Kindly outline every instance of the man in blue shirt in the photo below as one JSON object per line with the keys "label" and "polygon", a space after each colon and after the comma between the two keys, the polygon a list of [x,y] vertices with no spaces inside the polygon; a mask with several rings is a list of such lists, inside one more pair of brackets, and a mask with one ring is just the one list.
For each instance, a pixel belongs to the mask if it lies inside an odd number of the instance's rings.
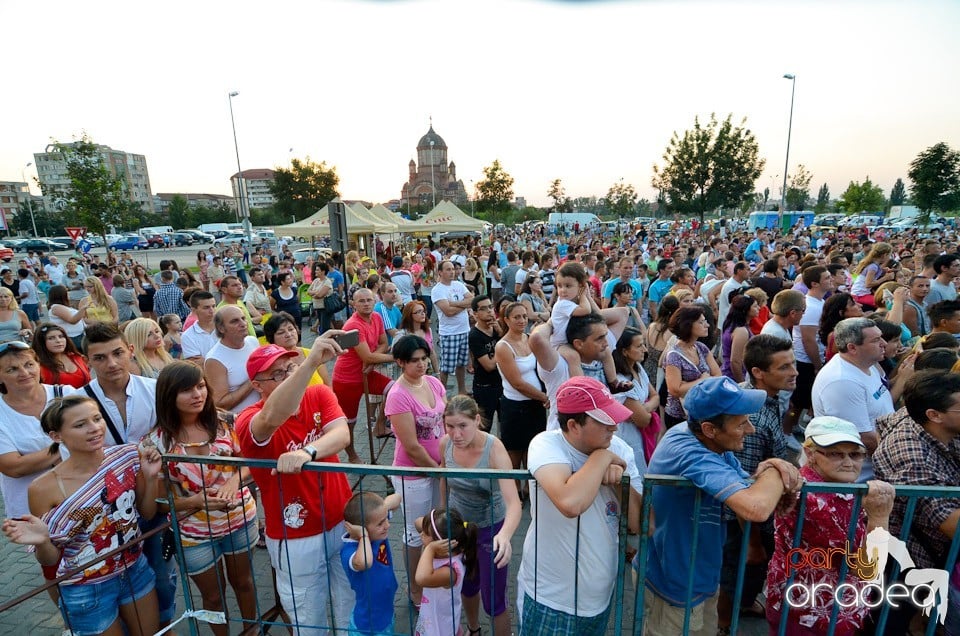
{"label": "man in blue shirt", "polygon": [[658,278],[649,286],[649,314],[651,321],[656,318],[659,305],[662,300],[669,292],[673,285],[673,283],[670,279],[674,272],[676,267],[673,259],[667,258],[661,258],[657,264],[657,268]]}
{"label": "man in blue shirt", "polygon": [[[742,388],[729,378],[715,377],[703,380],[690,389],[685,398],[688,420],[668,430],[651,458],[647,473],[679,476],[690,480],[697,489],[662,486],[655,487],[652,494],[656,528],[649,543],[644,604],[644,635],[673,635],[682,633],[686,608],[690,608],[689,634],[714,636],[717,632],[717,597],[725,532],[721,517],[722,506],[726,505],[741,518],[756,523],[765,521],[772,513],[784,494],[797,492],[802,482],[795,467],[780,459],[768,459],[759,463],[752,486],[732,451],[742,450],[745,437],[756,430],[747,416],[760,410],[768,396],[764,391]],[[697,543],[694,547],[692,521],[698,489],[701,493]],[[687,590],[692,555],[694,566],[692,591]]]}
{"label": "man in blue shirt", "polygon": [[382,317],[388,337],[388,344],[392,346],[394,338],[400,326],[402,315],[400,307],[397,303],[399,299],[399,293],[395,283],[389,282],[384,285],[382,293],[382,301],[375,304],[374,310]]}
{"label": "man in blue shirt", "polygon": [[612,278],[604,283],[602,290],[602,297],[603,309],[615,305],[612,296],[614,287],[620,282],[628,283],[633,290],[634,308],[642,308],[643,287],[639,282],[632,279],[634,263],[630,257],[624,257],[620,259],[618,266],[619,274],[619,278]]}
{"label": "man in blue shirt", "polygon": [[744,252],[744,259],[749,262],[754,263],[758,263],[766,259],[766,244],[769,239],[769,232],[764,232],[759,235],[754,240],[749,243]]}

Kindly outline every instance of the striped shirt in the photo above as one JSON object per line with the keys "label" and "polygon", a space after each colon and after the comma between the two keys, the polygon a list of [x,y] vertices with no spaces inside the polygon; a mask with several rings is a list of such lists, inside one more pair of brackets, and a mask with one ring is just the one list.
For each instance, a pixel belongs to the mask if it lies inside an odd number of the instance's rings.
{"label": "striped shirt", "polygon": [[[56,507],[43,516],[43,520],[48,526],[52,543],[63,551],[57,574],[61,575],[140,536],[139,515],[136,505],[136,475],[140,467],[138,449],[132,443],[104,448],[104,460],[95,474],[82,486]],[[64,581],[64,584],[90,584],[109,580],[136,562],[141,552],[140,543],[107,559],[91,564],[83,571]]]}

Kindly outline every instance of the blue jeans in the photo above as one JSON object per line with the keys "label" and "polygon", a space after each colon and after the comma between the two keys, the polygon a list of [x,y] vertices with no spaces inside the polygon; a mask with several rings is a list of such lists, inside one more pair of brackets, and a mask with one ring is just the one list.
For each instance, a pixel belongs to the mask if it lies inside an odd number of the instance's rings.
{"label": "blue jeans", "polygon": [[[143,542],[143,553],[150,567],[155,574],[159,611],[159,617],[161,625],[172,620],[176,611],[177,581],[178,572],[175,559],[165,560],[162,554],[162,533],[158,533]],[[151,520],[140,519],[141,532],[145,533],[164,523],[167,519],[166,515],[159,514]]]}
{"label": "blue jeans", "polygon": [[129,568],[121,568],[117,575],[103,582],[60,586],[59,606],[63,615],[65,623],[76,636],[84,636],[102,633],[118,619],[120,606],[131,603],[141,598],[154,589],[154,574],[150,569],[143,554]]}

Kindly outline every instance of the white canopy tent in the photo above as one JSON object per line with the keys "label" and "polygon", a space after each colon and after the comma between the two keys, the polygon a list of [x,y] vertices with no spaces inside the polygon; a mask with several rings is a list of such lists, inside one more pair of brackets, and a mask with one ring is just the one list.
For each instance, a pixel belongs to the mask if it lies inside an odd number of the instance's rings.
{"label": "white canopy tent", "polygon": [[[295,223],[277,226],[273,228],[277,236],[309,237],[330,234],[328,204],[309,217]],[[389,233],[392,229],[389,225],[378,220],[373,219],[355,210],[350,205],[344,205],[348,235],[383,233]],[[334,199],[331,203],[343,202],[339,199]]]}
{"label": "white canopy tent", "polygon": [[466,214],[451,202],[443,200],[439,203],[426,215],[416,221],[404,223],[401,227],[401,231],[405,233],[428,232],[483,232],[484,226],[483,222]]}

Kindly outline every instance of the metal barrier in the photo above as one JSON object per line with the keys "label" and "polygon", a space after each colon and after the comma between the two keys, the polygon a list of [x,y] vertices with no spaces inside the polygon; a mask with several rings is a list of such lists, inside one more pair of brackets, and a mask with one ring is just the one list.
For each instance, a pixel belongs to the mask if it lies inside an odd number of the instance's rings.
{"label": "metal barrier", "polygon": [[[635,619],[632,633],[636,636],[643,634],[644,618],[644,598],[647,591],[644,583],[650,551],[651,523],[655,523],[652,511],[654,488],[695,488],[690,481],[681,477],[648,474],[644,476],[644,491],[639,548],[636,563],[638,574],[634,601]],[[847,544],[853,546],[863,497],[869,487],[865,484],[807,483],[803,486],[797,509],[797,523],[793,533],[793,549],[800,548],[808,494],[817,493],[854,495],[853,509],[847,532]],[[895,486],[896,497],[908,499],[899,539],[905,542],[910,534],[918,499],[928,497],[960,499],[960,487]],[[697,489],[691,518],[693,525],[691,557],[687,582],[683,634],[688,634],[690,629],[696,550],[698,543],[699,520],[703,491]],[[732,605],[733,609],[729,634],[738,634],[739,619],[751,523],[745,520],[737,568],[736,586]],[[884,634],[890,614],[890,603],[885,603],[876,615],[875,634]],[[952,572],[960,546],[960,533],[956,533],[950,545],[945,568],[948,573]],[[925,634],[931,636],[936,632],[939,613],[935,601],[927,622]],[[839,604],[833,603],[827,636],[833,636],[838,618]],[[786,634],[789,611],[781,611],[777,634]],[[848,570],[848,559],[842,559],[837,582],[845,582]],[[890,580],[896,580],[900,572],[899,563],[894,560]],[[783,590],[789,590],[794,580],[795,570],[791,569]],[[782,607],[786,605],[786,591],[783,596]],[[947,589],[941,589],[942,594],[947,594]]]}
{"label": "metal barrier", "polygon": [[[431,478],[454,477],[490,480],[504,479],[533,481],[529,472],[520,470],[406,468],[389,466],[317,463],[304,464],[303,471],[344,473],[349,477],[357,477],[354,492],[377,491],[364,486],[365,478],[372,476],[397,477],[427,477]],[[287,616],[277,602],[277,606],[272,608],[273,616],[269,617],[261,613],[258,606],[258,618],[254,621],[245,621],[230,617],[229,623],[244,623],[243,628],[256,627],[265,633],[273,626],[325,630],[347,633],[344,618],[331,615],[331,625],[300,625],[295,616]],[[621,635],[624,621],[624,591],[625,557],[627,546],[627,514],[620,514],[618,544],[618,570],[613,599],[613,633]],[[277,461],[223,457],[164,455],[164,462],[174,461],[210,465],[260,468],[273,469]],[[195,619],[190,617],[197,610],[185,569],[182,548],[178,548],[177,556],[180,567],[186,610],[185,614],[190,620],[192,633],[198,633]],[[624,477],[621,484],[621,511],[627,510],[629,479]],[[575,590],[580,578],[590,573],[580,572],[576,558],[571,573],[571,580]],[[408,631],[395,633],[414,633],[415,623],[412,612],[407,612]],[[326,604],[332,615],[333,605],[332,592],[328,584]],[[406,572],[413,574],[417,564],[407,562],[405,554],[403,565]],[[535,506],[541,493],[535,488],[531,488],[531,506]],[[180,546],[180,524],[172,524],[178,546]],[[515,605],[515,599],[507,598],[508,611]],[[511,564],[519,563],[517,556],[522,551],[516,550]],[[170,508],[179,514],[171,497]],[[405,520],[407,513],[405,499],[402,508]],[[519,530],[513,539],[524,540]],[[274,576],[283,576],[284,572],[275,572]],[[579,536],[576,553],[579,559]],[[225,590],[221,589],[221,596],[225,599]],[[535,527],[538,537],[541,529]],[[517,576],[515,568],[510,575]]]}

